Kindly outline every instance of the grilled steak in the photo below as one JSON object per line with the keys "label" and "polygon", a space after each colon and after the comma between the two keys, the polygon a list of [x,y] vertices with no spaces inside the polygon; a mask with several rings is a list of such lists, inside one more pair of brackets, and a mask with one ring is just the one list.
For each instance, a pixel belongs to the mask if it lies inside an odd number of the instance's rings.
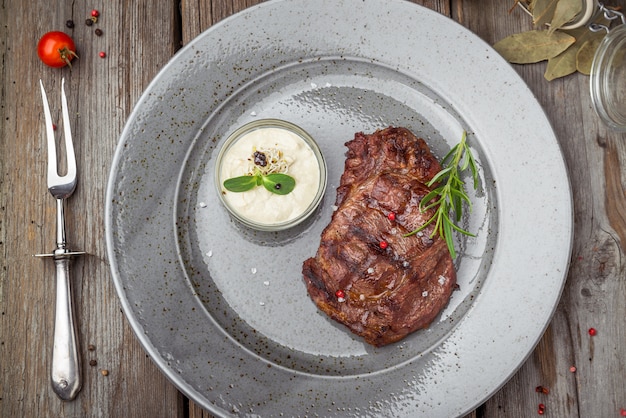
{"label": "grilled steak", "polygon": [[432,224],[421,233],[407,237],[403,235],[423,225],[433,214],[432,210],[424,213],[420,211],[419,202],[430,189],[425,184],[442,168],[424,141],[404,128],[389,127],[369,135],[358,132],[346,145],[348,149],[344,172],[337,190],[336,209],[329,224],[322,233],[321,242],[315,257],[304,261],[303,276],[309,295],[320,309],[372,345],[381,346],[398,341],[413,331],[427,327],[447,304],[457,280],[454,265],[444,240],[437,236],[431,239]]}

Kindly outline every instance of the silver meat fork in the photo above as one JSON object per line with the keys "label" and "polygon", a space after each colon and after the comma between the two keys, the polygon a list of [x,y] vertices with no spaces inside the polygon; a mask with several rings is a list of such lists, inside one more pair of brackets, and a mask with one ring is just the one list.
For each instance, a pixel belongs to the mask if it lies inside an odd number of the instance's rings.
{"label": "silver meat fork", "polygon": [[42,82],[40,79],[41,92],[43,100],[47,140],[48,159],[47,178],[48,190],[56,200],[57,213],[56,220],[56,248],[51,254],[35,254],[40,257],[53,257],[56,267],[56,298],[54,338],[51,373],[51,381],[54,392],[63,400],[73,400],[81,389],[82,384],[80,364],[74,319],[70,281],[70,262],[72,257],[85,253],[80,251],[72,251],[67,248],[65,231],[64,200],[71,196],[75,189],[77,181],[77,171],[63,78],[62,83],[62,110],[67,166],[67,173],[63,176],[58,175],[56,146],[53,125],[47,98]]}

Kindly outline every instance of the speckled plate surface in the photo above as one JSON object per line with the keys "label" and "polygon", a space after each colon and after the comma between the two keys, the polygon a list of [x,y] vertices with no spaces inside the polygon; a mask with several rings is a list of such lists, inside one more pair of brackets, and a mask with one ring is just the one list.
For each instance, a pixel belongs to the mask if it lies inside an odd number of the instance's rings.
{"label": "speckled plate surface", "polygon": [[[572,202],[566,168],[555,136],[540,106],[521,79],[488,45],[456,23],[434,12],[402,0],[283,0],[266,2],[220,22],[181,50],[150,84],[130,116],[115,153],[107,193],[106,218],[108,254],[114,281],[129,322],[146,350],[167,377],[189,397],[217,416],[342,416],[447,417],[465,414],[495,392],[520,366],[538,342],[556,307],[567,272],[572,238]],[[474,208],[463,224],[478,236],[456,242],[461,254],[456,261],[460,287],[433,326],[386,348],[372,348],[320,313],[309,299],[301,277],[302,262],[315,254],[321,231],[329,221],[344,160],[345,144],[358,131],[370,132],[390,125],[405,126],[424,138],[440,158],[466,131],[481,169],[480,188],[471,194]],[[258,233],[238,225],[218,202],[213,177],[216,154],[228,134],[245,123],[260,118],[282,118],[303,127],[316,139],[327,161],[329,188],[316,214],[302,226],[278,233]]]}

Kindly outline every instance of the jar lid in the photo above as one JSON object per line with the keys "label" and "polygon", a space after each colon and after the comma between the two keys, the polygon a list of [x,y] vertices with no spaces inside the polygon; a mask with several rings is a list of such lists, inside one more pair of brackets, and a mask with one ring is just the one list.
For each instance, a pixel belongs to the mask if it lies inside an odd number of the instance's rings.
{"label": "jar lid", "polygon": [[590,88],[592,101],[597,113],[606,124],[617,131],[626,132],[626,25],[622,24],[612,29],[601,42],[595,54],[590,75]]}
{"label": "jar lid", "polygon": [[582,0],[582,4],[580,13],[573,19],[560,29],[569,30],[581,27],[587,24],[591,20],[595,13],[597,9],[597,4],[596,0]]}

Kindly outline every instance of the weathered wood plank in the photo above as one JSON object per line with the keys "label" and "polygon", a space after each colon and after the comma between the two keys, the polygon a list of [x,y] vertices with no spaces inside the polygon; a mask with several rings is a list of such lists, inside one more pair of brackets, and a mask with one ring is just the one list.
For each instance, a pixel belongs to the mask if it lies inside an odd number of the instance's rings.
{"label": "weathered wood plank", "polygon": [[[148,83],[171,56],[180,43],[177,3],[140,1],[87,4],[67,1],[53,7],[42,1],[24,2],[9,0],[3,3],[0,14],[2,37],[2,101],[0,129],[2,140],[1,225],[3,267],[0,273],[0,301],[2,308],[0,346],[1,387],[0,416],[174,416],[182,414],[183,399],[146,356],[126,321],[112,283],[106,258],[103,212],[105,191],[109,168],[115,146],[129,112]],[[30,257],[33,253],[49,251],[54,247],[55,221],[54,199],[47,193],[45,174],[47,157],[38,79],[44,79],[54,119],[60,120],[60,77],[65,77],[79,171],[79,186],[67,203],[68,240],[74,248],[86,250],[89,254],[73,264],[73,285],[84,384],[75,402],[63,402],[53,393],[49,381],[52,343],[55,287],[53,263]],[[40,63],[35,52],[38,37],[50,30],[62,30],[74,36],[80,57],[71,69],[51,69]],[[97,25],[88,28],[84,23],[93,6],[100,8],[101,17]],[[76,22],[73,31],[64,25],[69,18]],[[105,32],[101,37],[93,35],[96,26]],[[156,22],[162,34],[154,37]],[[99,51],[107,52],[105,60],[98,57]],[[89,360],[98,361],[91,367]]]}

